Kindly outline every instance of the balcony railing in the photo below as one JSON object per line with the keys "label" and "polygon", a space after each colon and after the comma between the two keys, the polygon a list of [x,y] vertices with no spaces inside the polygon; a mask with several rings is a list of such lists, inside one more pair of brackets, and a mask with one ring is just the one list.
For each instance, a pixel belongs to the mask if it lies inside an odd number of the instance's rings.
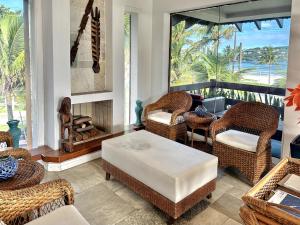
{"label": "balcony railing", "polygon": [[[170,87],[170,92],[179,91],[186,91],[192,94],[196,94],[202,95],[206,99],[218,97],[225,97],[225,102],[223,111],[226,111],[228,107],[234,105],[239,102],[244,101],[257,101],[265,103],[272,106],[277,109],[280,115],[279,125],[276,139],[281,139],[282,127],[282,123],[284,116],[284,103],[285,89],[283,88],[262,86],[245,84],[234,83],[226,82],[220,82],[215,80],[211,80],[207,82],[186,85]],[[219,112],[212,112],[220,115],[223,113],[222,110]],[[220,100],[220,98],[216,98],[216,102]]]}

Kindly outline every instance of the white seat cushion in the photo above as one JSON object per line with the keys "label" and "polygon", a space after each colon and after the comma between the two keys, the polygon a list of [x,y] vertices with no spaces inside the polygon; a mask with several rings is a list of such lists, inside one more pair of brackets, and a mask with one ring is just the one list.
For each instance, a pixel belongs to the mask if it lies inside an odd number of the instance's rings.
{"label": "white seat cushion", "polygon": [[[168,125],[172,124],[171,123],[171,121],[172,113],[165,112],[161,111],[157,112],[148,114],[148,119],[156,122]],[[175,125],[184,122],[184,120],[183,116],[178,116],[176,119]]]}
{"label": "white seat cushion", "polygon": [[116,138],[107,140],[102,143],[102,158],[118,168],[146,185],[175,203],[180,201],[217,177],[217,170],[218,160],[215,156],[202,152],[181,144],[143,130],[124,135]]}
{"label": "white seat cushion", "polygon": [[78,211],[73,205],[67,205],[69,206],[64,206],[55,210],[54,211],[39,218],[28,223],[26,224],[29,225],[72,225],[89,225],[89,224]]}
{"label": "white seat cushion", "polygon": [[227,145],[241,149],[252,152],[256,152],[259,136],[243,132],[235,130],[229,130],[216,135],[216,141]]}

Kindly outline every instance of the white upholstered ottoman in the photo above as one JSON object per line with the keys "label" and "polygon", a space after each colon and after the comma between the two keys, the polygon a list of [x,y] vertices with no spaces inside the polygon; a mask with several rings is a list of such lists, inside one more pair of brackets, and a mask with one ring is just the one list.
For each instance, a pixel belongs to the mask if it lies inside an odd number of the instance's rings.
{"label": "white upholstered ottoman", "polygon": [[168,214],[171,218],[176,219],[193,206],[204,198],[210,195],[215,189],[215,184],[217,176],[217,171],[218,161],[216,157],[162,137],[143,130],[107,140],[102,143],[102,149],[103,167],[107,174],[107,180],[112,175],[147,200]]}

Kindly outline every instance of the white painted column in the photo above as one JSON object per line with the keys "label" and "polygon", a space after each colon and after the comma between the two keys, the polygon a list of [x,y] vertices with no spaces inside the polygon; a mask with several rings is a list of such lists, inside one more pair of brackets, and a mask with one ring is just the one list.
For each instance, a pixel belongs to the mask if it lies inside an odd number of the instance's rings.
{"label": "white painted column", "polygon": [[59,123],[58,110],[60,102],[63,97],[70,96],[71,92],[70,65],[70,1],[68,0],[60,1],[62,0],[48,0],[43,2],[43,36],[44,56],[43,54],[44,62],[44,83],[45,95],[44,99],[45,121],[45,144],[56,150],[59,148],[59,132],[60,134]]}
{"label": "white painted column", "polygon": [[[300,46],[300,1],[299,0],[293,0],[292,4],[291,23],[291,34],[290,39],[288,67],[287,88],[295,88],[300,82],[300,64],[299,62]],[[296,112],[294,107],[286,107],[285,110],[284,126],[283,135],[283,156],[290,156],[290,143],[296,136],[300,134],[300,125],[296,123],[300,122],[300,111]],[[287,95],[291,94],[287,90]]]}

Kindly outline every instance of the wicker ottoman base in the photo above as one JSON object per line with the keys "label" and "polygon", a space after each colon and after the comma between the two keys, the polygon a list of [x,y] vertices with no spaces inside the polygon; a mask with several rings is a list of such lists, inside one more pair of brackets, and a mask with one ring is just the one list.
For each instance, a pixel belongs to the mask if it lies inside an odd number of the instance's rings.
{"label": "wicker ottoman base", "polygon": [[216,180],[211,181],[188,196],[179,202],[175,203],[160,194],[136,179],[114,166],[107,161],[103,160],[102,166],[106,173],[106,179],[109,180],[111,174],[115,178],[138,194],[147,201],[148,201],[163,211],[171,217],[169,224],[174,223],[176,219],[177,219],[185,212],[191,208],[196,204],[202,200],[207,197],[211,197],[211,193],[215,190],[216,186]]}

